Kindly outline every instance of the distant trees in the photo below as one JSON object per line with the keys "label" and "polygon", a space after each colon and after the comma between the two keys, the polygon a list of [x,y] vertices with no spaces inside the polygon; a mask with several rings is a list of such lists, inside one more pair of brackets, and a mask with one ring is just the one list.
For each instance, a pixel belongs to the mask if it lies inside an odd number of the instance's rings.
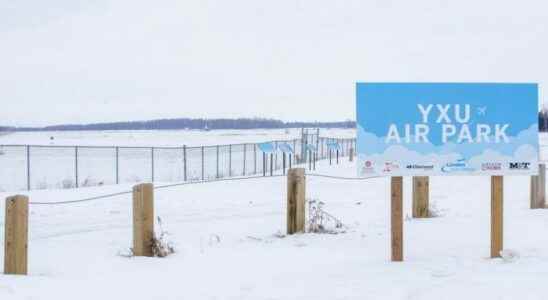
{"label": "distant trees", "polygon": [[[206,128],[211,129],[271,129],[312,127],[317,128],[356,128],[356,122],[349,120],[338,122],[284,122],[280,120],[262,118],[214,119],[201,119],[180,118],[176,119],[163,119],[144,121],[118,122],[89,124],[78,125],[74,124],[59,125],[42,127],[14,127],[0,126],[0,132],[21,131],[50,131],[57,130],[61,131],[80,130],[150,130],[173,129],[202,129]],[[539,130],[543,132],[548,132],[548,110],[542,109],[538,114]]]}
{"label": "distant trees", "polygon": [[539,112],[538,117],[539,127],[539,131],[544,132],[548,131],[548,111],[544,109],[543,109]]}
{"label": "distant trees", "polygon": [[141,130],[184,129],[261,129],[314,127],[329,128],[355,128],[355,121],[331,122],[285,122],[275,119],[257,118],[219,119],[201,119],[179,118],[177,119],[163,119],[144,121],[118,122],[89,124],[78,125],[74,124],[59,125],[36,128],[17,128],[18,131],[43,131],[98,130]]}

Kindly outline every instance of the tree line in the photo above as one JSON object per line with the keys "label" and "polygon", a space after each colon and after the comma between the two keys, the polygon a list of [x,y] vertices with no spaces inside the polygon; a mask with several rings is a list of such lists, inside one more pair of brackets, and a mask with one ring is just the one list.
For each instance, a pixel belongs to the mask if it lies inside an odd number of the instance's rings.
{"label": "tree line", "polygon": [[[72,131],[95,130],[150,130],[197,129],[272,129],[295,128],[311,127],[318,128],[356,128],[356,122],[351,120],[335,122],[286,122],[274,119],[258,118],[246,118],[230,119],[226,118],[218,119],[206,119],[179,118],[175,119],[162,119],[143,121],[113,122],[107,123],[79,124],[67,124],[39,127],[18,127],[0,126],[0,132],[13,131]],[[538,114],[539,130],[543,132],[548,132],[548,110],[541,110]]]}
{"label": "tree line", "polygon": [[83,124],[67,124],[39,127],[0,127],[0,131],[72,131],[95,130],[162,130],[185,129],[271,129],[296,128],[310,127],[325,128],[355,128],[355,121],[329,122],[286,122],[274,119],[258,118],[218,119],[204,119],[178,118],[176,119],[162,119],[143,121],[115,122],[105,123]]}

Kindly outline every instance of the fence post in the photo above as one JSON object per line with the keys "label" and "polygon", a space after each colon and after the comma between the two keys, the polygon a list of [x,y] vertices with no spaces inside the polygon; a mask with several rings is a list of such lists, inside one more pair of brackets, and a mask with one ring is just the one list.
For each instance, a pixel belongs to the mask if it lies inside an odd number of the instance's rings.
{"label": "fence post", "polygon": [[266,176],[266,154],[267,153],[263,152],[263,176]]}
{"label": "fence post", "polygon": [[232,175],[232,145],[229,145],[229,175],[227,176],[231,177]]}
{"label": "fence post", "polygon": [[116,171],[115,169],[116,180],[116,184],[119,184],[119,147],[115,147],[115,165]]}
{"label": "fence post", "polygon": [[79,185],[78,180],[79,182],[78,173],[78,146],[75,146],[75,178],[75,186],[77,189]]}
{"label": "fence post", "polygon": [[289,169],[293,168],[292,167],[292,154],[290,151],[289,156]]}
{"label": "fence post", "polygon": [[153,189],[153,184],[149,183],[140,184],[133,187],[133,254],[136,256],[153,256],[152,245],[154,234],[154,212]]}
{"label": "fence post", "polygon": [[254,161],[254,174],[257,174],[257,160],[256,149],[257,145],[255,144],[253,144]]}
{"label": "fence post", "polygon": [[201,178],[203,182],[204,180],[204,151],[204,146],[202,146],[201,149]]}
{"label": "fence post", "polygon": [[539,175],[531,176],[530,197],[530,209],[546,208],[545,197],[546,193],[545,190],[546,178],[545,180],[546,170],[546,164],[539,164]]}
{"label": "fence post", "polygon": [[217,179],[220,178],[219,169],[219,145],[216,145],[216,177]]}
{"label": "fence post", "polygon": [[274,154],[272,153],[270,153],[270,176],[273,176],[273,170]]}
{"label": "fence post", "polygon": [[184,145],[183,148],[183,173],[184,181],[187,181],[187,152],[186,145]]}
{"label": "fence post", "polygon": [[244,147],[243,150],[243,175],[241,176],[245,176],[246,174],[246,144],[244,144],[243,147]]}
{"label": "fence post", "polygon": [[312,170],[312,152],[310,149],[308,152],[308,163],[309,167],[308,165],[309,168],[307,169]]}
{"label": "fence post", "polygon": [[491,176],[491,258],[500,257],[500,252],[503,248],[503,176]]}
{"label": "fence post", "polygon": [[305,231],[305,181],[306,181],[304,168],[296,168],[294,169],[289,169],[287,177],[287,234],[292,234]]}
{"label": "fence post", "polygon": [[277,158],[278,150],[277,152],[278,146],[277,147],[278,143],[277,141],[274,141],[274,152],[275,150],[274,159],[274,168],[277,168]]}
{"label": "fence post", "polygon": [[391,177],[391,261],[403,261],[403,192],[403,177],[399,176],[397,177]]}
{"label": "fence post", "polygon": [[28,235],[28,196],[16,195],[7,198],[5,205],[5,230],[4,237],[5,241],[4,258],[4,274],[10,274],[27,275]]}
{"label": "fence post", "polygon": [[412,189],[412,218],[425,218],[429,217],[429,176],[413,176],[412,181],[413,182]]}
{"label": "fence post", "polygon": [[155,176],[154,171],[154,147],[151,147],[151,181],[153,182],[155,181],[154,174]]}
{"label": "fence post", "polygon": [[336,164],[339,164],[339,149],[337,149],[336,152]]}
{"label": "fence post", "polygon": [[28,144],[26,147],[26,152],[27,162],[26,167],[27,165],[27,190],[30,190],[31,188],[31,182],[30,165],[30,147]]}
{"label": "fence post", "polygon": [[296,157],[298,156],[295,156],[297,153],[297,139],[294,139],[293,142],[294,146],[293,144],[293,151],[295,155],[294,155],[295,164],[298,164],[297,158]]}
{"label": "fence post", "polygon": [[283,152],[283,175],[287,174],[286,173],[286,154],[287,153]]}
{"label": "fence post", "polygon": [[353,162],[354,154],[354,148],[351,147],[349,151],[349,161],[352,162]]}

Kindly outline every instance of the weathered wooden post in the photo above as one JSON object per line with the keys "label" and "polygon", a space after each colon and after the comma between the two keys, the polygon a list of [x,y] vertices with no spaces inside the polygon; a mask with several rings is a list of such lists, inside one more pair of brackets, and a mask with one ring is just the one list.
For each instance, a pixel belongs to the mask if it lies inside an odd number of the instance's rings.
{"label": "weathered wooden post", "polygon": [[153,184],[149,183],[140,184],[133,187],[133,254],[136,256],[153,256],[152,244],[154,233],[154,212],[153,189]]}
{"label": "weathered wooden post", "polygon": [[546,180],[545,182],[546,174],[546,164],[539,164],[539,175],[531,176],[530,199],[530,209],[546,208],[546,204],[545,200],[546,194],[545,188]]}
{"label": "weathered wooden post", "polygon": [[492,176],[491,179],[491,258],[501,257],[500,252],[503,248],[503,176]]}
{"label": "weathered wooden post", "polygon": [[305,231],[305,181],[306,181],[304,168],[296,168],[294,169],[289,169],[287,177],[287,234],[292,234]]}
{"label": "weathered wooden post", "polygon": [[399,176],[395,177],[391,177],[391,261],[403,261],[403,177]]}
{"label": "weathered wooden post", "polygon": [[5,242],[4,261],[4,274],[9,274],[26,275],[28,262],[27,263],[28,247],[28,208],[29,202],[27,196],[19,195],[7,197],[5,205],[5,233],[4,238]]}
{"label": "weathered wooden post", "polygon": [[412,218],[425,218],[429,217],[429,176],[413,176],[412,196]]}

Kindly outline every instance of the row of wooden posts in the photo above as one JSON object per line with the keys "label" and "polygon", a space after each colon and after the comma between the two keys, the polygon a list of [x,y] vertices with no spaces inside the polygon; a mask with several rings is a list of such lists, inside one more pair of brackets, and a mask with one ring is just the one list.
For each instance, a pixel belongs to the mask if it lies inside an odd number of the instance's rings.
{"label": "row of wooden posts", "polygon": [[[287,233],[291,234],[305,231],[305,178],[304,169],[293,169],[288,172],[287,191]],[[391,261],[403,261],[403,177],[391,177]],[[491,245],[490,254],[492,258],[500,257],[503,249],[503,176],[491,176]],[[412,184],[412,218],[423,218],[430,217],[429,204],[429,176],[414,176]],[[546,176],[546,166],[542,163],[539,167],[539,175],[531,176],[530,209],[546,208],[546,194],[545,190]]]}
{"label": "row of wooden posts", "polygon": [[[28,219],[29,197],[22,195],[16,195],[7,198],[5,208],[5,221],[4,274],[27,274],[28,240]],[[154,187],[152,183],[146,183],[133,186],[133,255],[138,256],[153,256],[154,220]],[[287,178],[287,233],[292,234],[305,231],[305,211],[306,177],[304,168],[293,168],[288,171]],[[403,261],[403,177],[391,177],[391,237],[392,261]],[[502,232],[503,224],[502,220],[503,184],[503,176],[492,176],[491,184],[491,257],[499,257],[503,245]],[[413,218],[429,217],[429,177],[413,177]],[[531,208],[545,208],[545,165],[540,165],[539,176],[531,176]]]}

